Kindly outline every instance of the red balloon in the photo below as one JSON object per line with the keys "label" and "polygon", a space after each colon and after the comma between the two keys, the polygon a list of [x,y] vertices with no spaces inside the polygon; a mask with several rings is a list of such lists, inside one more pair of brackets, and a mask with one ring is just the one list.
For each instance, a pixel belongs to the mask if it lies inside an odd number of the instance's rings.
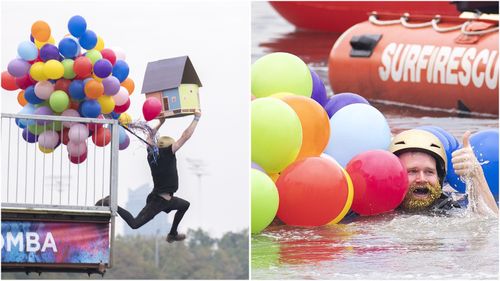
{"label": "red balloon", "polygon": [[[87,123],[87,127],[91,133],[103,127],[105,125],[102,123]],[[99,119],[105,119],[105,117],[101,114],[96,118]]]}
{"label": "red balloon", "polygon": [[16,84],[19,88],[24,90],[30,86],[37,84],[36,83],[36,81],[32,80],[29,74],[27,74],[21,77],[16,77]]}
{"label": "red balloon", "polygon": [[100,127],[102,128],[98,128],[96,132],[92,135],[92,139],[96,146],[103,147],[110,143],[111,139],[111,133],[109,129],[104,127]]}
{"label": "red balloon", "polygon": [[1,75],[1,87],[6,90],[13,91],[19,89],[18,85],[16,83],[16,78],[6,71],[3,71]]}
{"label": "red balloon", "polygon": [[342,211],[348,199],[348,183],[344,173],[341,167],[330,160],[319,157],[309,157],[302,160],[294,162],[283,171],[276,182],[279,194],[279,206],[277,214],[278,218],[288,225],[305,226],[318,226],[327,224],[339,215]]}
{"label": "red balloon", "polygon": [[406,170],[397,156],[385,150],[371,150],[357,155],[347,164],[346,169],[350,176],[354,187],[354,196],[352,206],[352,210],[361,215],[374,215],[391,211],[398,207],[402,202],[408,189],[408,178]]}
{"label": "red balloon", "polygon": [[111,62],[112,65],[114,65],[116,61],[116,56],[113,50],[106,48],[101,50],[101,54],[104,59],[106,59]]}
{"label": "red balloon", "polygon": [[149,121],[153,119],[158,116],[158,115],[162,110],[162,106],[161,101],[156,98],[152,97],[148,97],[150,98],[147,98],[143,105],[143,114],[146,121]]}
{"label": "red balloon", "polygon": [[88,57],[82,56],[80,57],[79,57],[74,61],[73,68],[74,71],[77,76],[82,78],[90,76],[93,68],[91,60]]}
{"label": "red balloon", "polygon": [[69,141],[68,132],[69,134],[69,128],[63,128],[62,133],[62,143],[65,145],[67,145]]}
{"label": "red balloon", "polygon": [[69,87],[72,81],[67,79],[58,79],[55,84],[54,86],[54,90],[61,90],[65,92],[65,93],[69,93]]}
{"label": "red balloon", "polygon": [[113,111],[118,114],[120,114],[126,111],[127,111],[130,106],[130,98],[129,98],[126,103],[120,106],[115,106],[115,107]]}
{"label": "red balloon", "polygon": [[77,156],[70,156],[68,153],[68,157],[73,164],[79,164],[85,161],[87,157],[87,153],[86,151],[83,155]]}

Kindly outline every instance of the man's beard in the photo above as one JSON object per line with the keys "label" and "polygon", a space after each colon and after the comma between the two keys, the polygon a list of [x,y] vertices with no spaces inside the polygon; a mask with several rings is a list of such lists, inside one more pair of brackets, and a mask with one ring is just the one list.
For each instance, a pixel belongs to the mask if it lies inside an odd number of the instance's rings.
{"label": "man's beard", "polygon": [[[408,211],[420,211],[426,209],[434,203],[441,195],[442,188],[438,182],[436,185],[431,185],[429,182],[424,184],[414,184],[410,185],[407,193],[401,205],[402,209]],[[425,197],[418,197],[418,195],[414,193],[417,190],[423,190],[427,189],[428,191]]]}

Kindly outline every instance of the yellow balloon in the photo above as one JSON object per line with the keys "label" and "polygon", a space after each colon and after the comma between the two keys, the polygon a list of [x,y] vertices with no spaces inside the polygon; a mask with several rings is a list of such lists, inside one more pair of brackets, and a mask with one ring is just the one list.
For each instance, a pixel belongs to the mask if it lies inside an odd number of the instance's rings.
{"label": "yellow balloon", "polygon": [[61,78],[64,74],[64,67],[61,62],[60,62],[56,60],[48,60],[43,67],[43,72],[47,78],[52,79],[57,79]]}
{"label": "yellow balloon", "polygon": [[103,82],[101,81],[105,78],[101,78],[97,76],[93,73],[92,74],[92,78],[97,81],[99,82]]}
{"label": "yellow balloon", "polygon": [[119,123],[124,126],[127,126],[131,121],[132,123],[132,118],[128,113],[124,112],[123,112],[118,119]]}
{"label": "yellow balloon", "polygon": [[97,42],[95,47],[94,48],[95,50],[100,51],[103,49],[104,49],[104,40],[101,38],[103,37],[97,36]]}
{"label": "yellow balloon", "polygon": [[35,62],[30,68],[30,72],[29,70],[30,75],[34,80],[39,81],[44,81],[48,79],[44,73],[44,63],[42,62]]}
{"label": "yellow balloon", "polygon": [[336,224],[344,218],[350,209],[353,201],[354,191],[353,184],[351,179],[350,176],[345,169],[340,166],[341,165],[337,163],[342,170],[346,178],[348,185],[348,195],[346,203],[344,207],[338,216],[328,223],[329,225]]}
{"label": "yellow balloon", "polygon": [[42,146],[39,144],[38,146],[40,151],[46,154],[52,153],[55,150],[51,148],[46,148]]}
{"label": "yellow balloon", "polygon": [[50,36],[49,40],[44,42],[41,42],[35,39],[33,40],[36,42],[34,42],[38,49],[41,49],[44,45],[48,43],[56,45],[55,44],[55,38],[54,40],[53,36]]}
{"label": "yellow balloon", "polygon": [[114,109],[115,107],[115,103],[114,99],[111,96],[103,95],[97,99],[98,102],[101,106],[101,111],[103,114],[107,114],[111,113]]}

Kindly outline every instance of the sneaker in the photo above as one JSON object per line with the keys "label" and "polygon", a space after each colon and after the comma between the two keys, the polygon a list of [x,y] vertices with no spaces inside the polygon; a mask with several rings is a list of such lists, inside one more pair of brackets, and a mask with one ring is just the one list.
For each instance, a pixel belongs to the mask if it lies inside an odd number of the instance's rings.
{"label": "sneaker", "polygon": [[171,234],[168,234],[166,240],[169,243],[171,243],[175,241],[181,241],[185,239],[186,239],[186,235],[184,234],[179,234],[175,235]]}
{"label": "sneaker", "polygon": [[95,206],[109,206],[110,201],[110,197],[109,195],[104,198],[99,200],[95,203]]}

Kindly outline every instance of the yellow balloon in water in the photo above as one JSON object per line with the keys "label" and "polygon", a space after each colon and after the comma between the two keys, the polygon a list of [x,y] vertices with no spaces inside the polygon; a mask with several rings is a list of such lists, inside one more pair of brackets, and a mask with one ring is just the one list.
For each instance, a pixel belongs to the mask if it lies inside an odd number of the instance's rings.
{"label": "yellow balloon in water", "polygon": [[52,79],[57,79],[61,78],[64,74],[64,67],[61,62],[60,62],[56,60],[48,60],[43,67],[43,72],[47,78]]}
{"label": "yellow balloon in water", "polygon": [[100,51],[104,49],[104,40],[101,38],[103,37],[97,36],[97,42],[95,47],[94,48],[95,50]]}
{"label": "yellow balloon in water", "polygon": [[33,40],[36,42],[34,42],[38,49],[41,49],[45,44],[49,43],[55,45],[55,40],[51,35],[49,39],[50,40],[48,40],[44,42],[36,40],[38,39]]}
{"label": "yellow balloon in water", "polygon": [[30,67],[30,71],[29,72],[31,77],[36,81],[44,81],[48,79],[44,73],[44,63],[42,62],[36,62]]}
{"label": "yellow balloon in water", "polygon": [[120,117],[118,119],[119,123],[124,126],[127,126],[131,121],[132,123],[132,118],[128,113],[124,112],[125,113],[121,113]]}
{"label": "yellow balloon in water", "polygon": [[101,106],[101,111],[103,114],[107,114],[111,113],[114,109],[115,107],[115,103],[114,99],[111,96],[103,95],[97,99],[98,102]]}

